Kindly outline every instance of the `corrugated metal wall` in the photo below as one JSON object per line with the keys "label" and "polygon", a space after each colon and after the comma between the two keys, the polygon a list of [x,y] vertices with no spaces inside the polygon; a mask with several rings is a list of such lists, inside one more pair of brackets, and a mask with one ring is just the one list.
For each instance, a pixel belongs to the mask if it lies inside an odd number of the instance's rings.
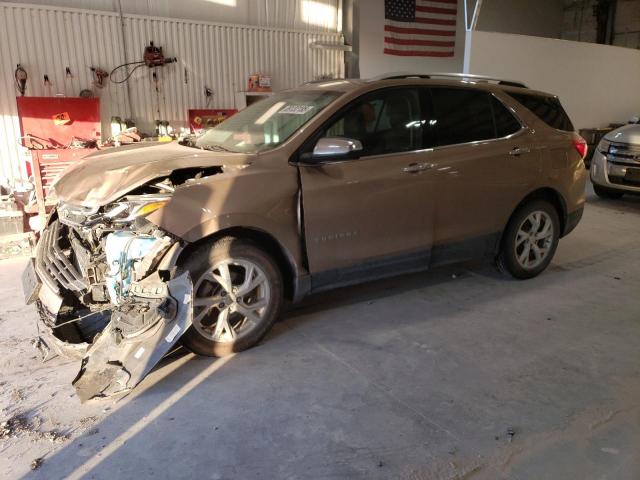
{"label": "corrugated metal wall", "polygon": [[[123,47],[120,17],[113,13],[0,3],[0,183],[25,178],[24,168],[19,158],[19,128],[15,103],[16,91],[12,74],[17,63],[22,64],[30,76],[26,95],[47,96],[58,94],[75,97],[82,89],[92,88],[101,99],[104,138],[108,136],[110,117],[132,117],[142,129],[149,129],[156,119],[168,120],[177,126],[186,125],[187,109],[206,107],[205,86],[214,90],[214,96],[210,103],[211,108],[234,108],[235,92],[244,90],[248,75],[255,72],[271,74],[275,91],[292,87],[322,75],[343,76],[343,52],[309,48],[312,42],[342,43],[342,36],[336,33],[310,32],[126,15],[124,19],[126,54]],[[156,69],[159,82],[157,93],[150,69],[140,67],[129,81],[131,112],[126,84],[118,85],[109,82],[103,89],[93,88],[90,66],[100,67],[108,71],[120,64],[141,59],[144,47],[151,40],[163,47],[166,56],[178,56],[178,63]],[[52,87],[44,87],[43,74],[51,79]],[[71,68],[73,78],[66,78],[65,67]]]}
{"label": "corrugated metal wall", "polygon": [[119,12],[120,5],[125,14],[187,19],[202,21],[212,21],[257,26],[271,28],[281,28],[336,32],[339,23],[338,14],[339,0],[137,0],[10,0],[14,3],[43,5],[52,7],[73,8],[111,12]]}

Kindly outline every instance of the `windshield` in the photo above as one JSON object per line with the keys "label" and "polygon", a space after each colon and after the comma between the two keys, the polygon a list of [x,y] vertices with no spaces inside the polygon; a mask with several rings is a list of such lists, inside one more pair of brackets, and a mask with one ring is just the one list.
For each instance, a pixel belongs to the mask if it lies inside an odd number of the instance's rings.
{"label": "windshield", "polygon": [[285,141],[312,118],[339,96],[340,92],[308,90],[283,92],[263,99],[241,111],[205,133],[196,142],[197,147],[207,149],[218,149],[241,153],[255,153],[276,147]]}

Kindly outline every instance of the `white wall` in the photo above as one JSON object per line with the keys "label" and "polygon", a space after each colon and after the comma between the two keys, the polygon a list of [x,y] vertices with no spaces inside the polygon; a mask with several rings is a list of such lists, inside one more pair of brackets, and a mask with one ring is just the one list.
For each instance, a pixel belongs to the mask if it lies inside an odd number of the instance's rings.
{"label": "white wall", "polygon": [[16,3],[45,5],[49,6],[86,9],[111,12],[117,12],[119,3],[122,7],[123,13],[130,14],[238,24],[293,29],[336,31],[338,26],[338,0],[12,0]]}
{"label": "white wall", "polygon": [[640,113],[640,50],[578,42],[508,34],[475,31],[469,34],[466,73],[482,74],[523,81],[531,88],[557,94],[577,128],[603,127],[615,122],[626,122],[632,115]]}
{"label": "white wall", "polygon": [[462,72],[464,53],[464,0],[458,0],[458,10],[456,44],[454,57],[446,58],[414,57],[404,57],[384,55],[384,0],[362,0],[359,5],[358,25],[359,33],[359,63],[360,75],[363,79],[389,72],[407,71],[417,73],[442,72]]}

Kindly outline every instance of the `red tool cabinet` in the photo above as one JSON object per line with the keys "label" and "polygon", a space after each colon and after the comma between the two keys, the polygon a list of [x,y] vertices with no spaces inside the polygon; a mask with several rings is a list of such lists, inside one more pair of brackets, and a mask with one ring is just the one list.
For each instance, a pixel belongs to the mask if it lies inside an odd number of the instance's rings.
{"label": "red tool cabinet", "polygon": [[93,152],[95,148],[71,148],[73,139],[85,141],[96,141],[100,139],[100,108],[99,99],[68,97],[16,97],[23,145],[31,151],[31,163],[26,165],[29,176],[33,176],[37,201],[37,211],[41,216],[45,213],[51,185],[66,167]]}

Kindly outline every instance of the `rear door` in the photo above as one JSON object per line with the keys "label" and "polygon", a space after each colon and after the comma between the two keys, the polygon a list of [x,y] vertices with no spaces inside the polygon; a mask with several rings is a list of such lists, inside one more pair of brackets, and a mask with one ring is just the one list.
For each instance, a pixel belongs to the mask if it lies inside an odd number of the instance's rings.
{"label": "rear door", "polygon": [[465,260],[486,254],[495,244],[497,237],[514,207],[526,193],[526,183],[531,182],[539,167],[536,161],[537,153],[531,142],[529,132],[509,110],[489,92],[466,88],[432,87],[430,91],[433,107],[430,122],[434,127],[435,147],[429,161],[435,165],[434,174],[437,202],[435,221],[434,263]]}
{"label": "rear door", "polygon": [[573,148],[574,126],[557,97],[528,92],[519,92],[509,91],[508,94],[550,128],[541,127],[537,130],[546,130],[539,136],[544,143],[541,147],[541,154],[550,178],[555,180],[567,178],[567,170],[574,171],[579,168],[583,158]]}
{"label": "rear door", "polygon": [[320,136],[350,138],[361,142],[364,148],[359,158],[332,162],[318,166],[300,168],[303,196],[305,233],[307,252],[315,290],[329,284],[349,283],[368,278],[385,276],[403,271],[427,268],[433,236],[433,182],[427,153],[423,151],[426,119],[418,88],[406,87],[379,90],[361,97],[326,125]]}

